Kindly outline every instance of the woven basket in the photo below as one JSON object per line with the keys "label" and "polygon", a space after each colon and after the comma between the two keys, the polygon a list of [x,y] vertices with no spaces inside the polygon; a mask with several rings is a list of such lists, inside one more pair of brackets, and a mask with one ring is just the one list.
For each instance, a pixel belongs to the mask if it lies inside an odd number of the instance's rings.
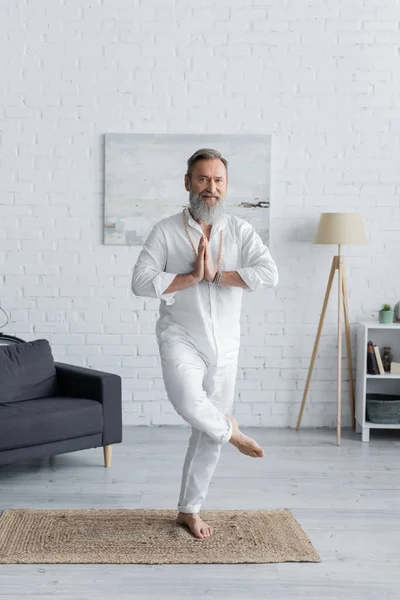
{"label": "woven basket", "polygon": [[400,394],[366,393],[366,412],[367,420],[373,423],[388,424],[400,424]]}

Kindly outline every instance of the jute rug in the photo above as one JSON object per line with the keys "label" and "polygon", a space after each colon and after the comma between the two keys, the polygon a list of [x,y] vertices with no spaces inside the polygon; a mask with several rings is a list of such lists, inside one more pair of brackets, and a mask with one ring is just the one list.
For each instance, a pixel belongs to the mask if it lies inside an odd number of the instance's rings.
{"label": "jute rug", "polygon": [[319,562],[319,557],[300,525],[288,510],[260,511],[203,511],[202,516],[214,529],[214,535],[204,540],[195,540],[185,526],[175,525],[176,511],[167,510],[100,509],[70,510],[9,509],[0,516],[0,564],[88,563],[109,564],[246,563]]}

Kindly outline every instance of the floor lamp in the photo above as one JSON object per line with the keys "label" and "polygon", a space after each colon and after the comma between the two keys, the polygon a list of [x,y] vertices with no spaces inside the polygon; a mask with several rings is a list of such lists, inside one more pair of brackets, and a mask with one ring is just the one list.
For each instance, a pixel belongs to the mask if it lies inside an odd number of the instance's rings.
{"label": "floor lamp", "polygon": [[337,332],[338,353],[337,360],[337,444],[340,445],[341,437],[341,385],[342,375],[341,371],[342,349],[342,301],[343,303],[345,331],[347,347],[347,357],[350,386],[352,423],[353,429],[355,425],[355,408],[354,387],[352,371],[351,342],[348,311],[347,288],[344,259],[340,252],[341,244],[363,244],[367,243],[360,213],[321,213],[314,240],[315,244],[333,244],[338,246],[338,254],[333,258],[325,296],[313,350],[301,406],[297,422],[296,429],[299,429],[301,422],[308,392],[321,334],[332,285],[336,272],[338,272],[338,309]]}

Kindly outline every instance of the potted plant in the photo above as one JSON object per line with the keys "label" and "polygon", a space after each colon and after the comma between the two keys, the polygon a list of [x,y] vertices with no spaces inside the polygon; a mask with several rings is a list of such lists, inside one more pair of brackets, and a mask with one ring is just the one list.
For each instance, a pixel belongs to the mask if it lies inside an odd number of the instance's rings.
{"label": "potted plant", "polygon": [[382,323],[388,324],[393,322],[393,319],[394,313],[391,307],[391,305],[387,304],[383,304],[382,308],[379,312],[379,322]]}

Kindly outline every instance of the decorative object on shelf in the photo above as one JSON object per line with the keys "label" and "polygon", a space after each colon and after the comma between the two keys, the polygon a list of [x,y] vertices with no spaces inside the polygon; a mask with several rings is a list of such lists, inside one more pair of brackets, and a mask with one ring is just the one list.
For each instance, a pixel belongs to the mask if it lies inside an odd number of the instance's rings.
{"label": "decorative object on shelf", "polygon": [[395,304],[394,309],[394,322],[399,323],[400,323],[400,301],[399,301]]}
{"label": "decorative object on shelf", "polygon": [[393,321],[394,312],[389,304],[384,304],[382,308],[379,312],[379,322],[383,324],[386,324],[394,322]]}
{"label": "decorative object on shelf", "polygon": [[338,246],[338,254],[333,258],[325,296],[313,350],[301,406],[296,426],[297,430],[300,426],[311,378],[313,368],[317,353],[327,306],[335,273],[338,272],[338,309],[337,332],[338,353],[337,362],[337,444],[340,445],[341,437],[341,385],[342,373],[341,369],[342,357],[342,331],[341,312],[343,303],[347,350],[348,371],[350,384],[352,423],[354,430],[355,426],[355,400],[352,368],[351,345],[350,329],[348,312],[347,289],[344,260],[340,253],[340,246],[346,244],[367,244],[367,241],[360,213],[321,213],[319,223],[314,240],[315,244],[333,244]]}
{"label": "decorative object on shelf", "polygon": [[393,355],[391,349],[392,348],[388,346],[384,346],[383,349],[382,361],[384,370],[386,372],[390,372],[391,370],[391,364],[393,360]]}
{"label": "decorative object on shelf", "polygon": [[392,361],[390,367],[390,373],[393,374],[400,375],[400,363]]}

